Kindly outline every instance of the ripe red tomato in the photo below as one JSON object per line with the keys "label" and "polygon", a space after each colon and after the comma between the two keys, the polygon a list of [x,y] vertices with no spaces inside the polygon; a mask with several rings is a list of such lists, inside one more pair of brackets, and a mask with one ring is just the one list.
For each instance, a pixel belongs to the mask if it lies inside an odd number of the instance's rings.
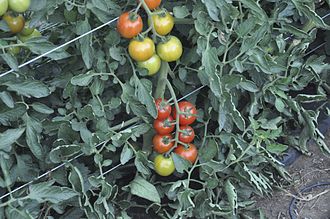
{"label": "ripe red tomato", "polygon": [[136,36],[142,31],[143,27],[143,22],[140,16],[141,15],[139,15],[135,13],[126,12],[122,14],[121,14],[118,20],[117,25],[117,29],[121,36],[128,39],[132,38]]}
{"label": "ripe red tomato", "polygon": [[9,6],[10,9],[16,12],[20,13],[24,12],[28,10],[31,4],[31,0],[8,0]]}
{"label": "ripe red tomato", "polygon": [[154,151],[158,152],[159,153],[165,153],[169,151],[174,145],[174,143],[173,138],[171,134],[167,134],[165,135],[155,135],[153,138],[153,147]]}
{"label": "ripe red tomato", "polygon": [[195,133],[193,128],[190,126],[180,126],[179,138],[179,142],[180,141],[184,143],[188,143],[192,142],[195,137]]}
{"label": "ripe red tomato", "polygon": [[157,173],[162,176],[168,176],[172,174],[175,170],[175,166],[172,157],[168,157],[168,158],[165,157],[161,154],[160,154],[156,156],[154,160],[154,168]]}
{"label": "ripe red tomato", "polygon": [[[191,103],[187,101],[183,101],[178,103],[180,111],[184,114],[180,114],[179,119],[180,126],[181,125],[189,125],[193,123],[196,119],[197,110],[196,110],[195,106]],[[176,118],[176,109],[174,106],[173,113],[173,118]]]}
{"label": "ripe red tomato", "polygon": [[129,44],[128,50],[131,57],[135,60],[139,62],[145,61],[151,58],[155,52],[155,45],[153,41],[148,37],[145,38],[141,40],[137,39],[132,39]]}
{"label": "ripe red tomato", "polygon": [[24,17],[20,15],[16,17],[12,17],[11,15],[7,14],[6,13],[3,17],[3,20],[5,20],[9,28],[12,33],[18,33],[22,31],[24,27],[25,23]]}
{"label": "ripe red tomato", "polygon": [[144,0],[144,1],[147,5],[150,10],[152,10],[156,8],[161,4],[161,0]]}
{"label": "ripe red tomato", "polygon": [[164,120],[157,120],[159,119],[154,120],[153,126],[156,132],[161,135],[169,134],[170,133],[174,131],[175,126],[173,122],[173,118],[170,116]]}
{"label": "ripe red tomato", "polygon": [[195,145],[190,143],[189,142],[187,149],[186,147],[182,145],[178,145],[177,148],[174,149],[174,152],[185,159],[189,161],[193,164],[196,160],[198,155],[198,151]]}
{"label": "ripe red tomato", "polygon": [[170,105],[167,101],[166,99],[159,98],[155,100],[156,107],[158,112],[158,116],[157,119],[162,120],[163,120],[170,116],[171,112],[171,110],[172,110]]}

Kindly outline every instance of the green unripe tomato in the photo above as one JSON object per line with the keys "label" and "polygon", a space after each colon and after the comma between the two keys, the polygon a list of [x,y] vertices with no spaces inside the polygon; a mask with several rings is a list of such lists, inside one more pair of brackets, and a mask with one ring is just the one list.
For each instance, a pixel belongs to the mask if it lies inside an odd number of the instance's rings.
{"label": "green unripe tomato", "polygon": [[20,13],[24,12],[28,10],[31,4],[31,0],[8,0],[9,6],[10,9],[16,12]]}
{"label": "green unripe tomato", "polygon": [[6,13],[8,9],[8,0],[0,0],[0,16],[4,15]]}
{"label": "green unripe tomato", "polygon": [[29,26],[29,22],[30,21],[26,22],[24,27],[22,31],[19,33],[24,36],[28,36],[28,35],[32,34],[35,28],[30,28]]}
{"label": "green unripe tomato", "polygon": [[24,36],[20,34],[18,35],[18,39],[23,42],[29,41],[28,40],[33,38],[42,36],[40,32],[38,30],[34,29],[34,32],[33,30],[32,34],[25,36]]}
{"label": "green unripe tomato", "polygon": [[77,16],[78,14],[76,10],[73,10],[75,9],[68,11],[70,10],[64,9],[64,16],[67,22],[75,22],[77,20]]}
{"label": "green unripe tomato", "polygon": [[157,73],[159,70],[161,66],[161,60],[157,54],[154,54],[152,57],[147,60],[142,62],[138,62],[138,66],[142,68],[144,68],[148,70],[148,75],[151,76]]}
{"label": "green unripe tomato", "polygon": [[162,42],[157,45],[157,53],[162,60],[168,62],[170,62],[178,60],[181,56],[183,52],[182,44],[180,40],[176,37],[174,36],[170,36],[167,41]]}
{"label": "green unripe tomato", "polygon": [[21,48],[18,46],[13,46],[8,48],[8,52],[14,56],[20,53]]}
{"label": "green unripe tomato", "polygon": [[175,170],[175,166],[172,157],[168,157],[168,158],[165,157],[161,154],[160,154],[156,156],[154,160],[154,168],[157,173],[162,176],[168,176],[172,174]]}

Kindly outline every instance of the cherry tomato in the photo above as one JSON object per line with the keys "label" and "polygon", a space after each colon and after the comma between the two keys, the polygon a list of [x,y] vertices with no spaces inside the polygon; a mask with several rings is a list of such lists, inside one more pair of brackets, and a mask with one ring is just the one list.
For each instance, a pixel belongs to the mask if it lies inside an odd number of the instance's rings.
{"label": "cherry tomato", "polygon": [[144,0],[144,1],[147,5],[150,10],[152,10],[156,8],[161,4],[161,0]]}
{"label": "cherry tomato", "polygon": [[[196,119],[197,110],[196,110],[195,106],[191,103],[187,101],[183,101],[178,103],[180,111],[184,114],[180,114],[179,119],[180,126],[181,125],[189,125],[193,123]],[[173,113],[173,117],[176,118],[176,109],[174,106]]]}
{"label": "cherry tomato", "polygon": [[155,52],[155,45],[153,41],[148,37],[145,38],[141,40],[137,39],[135,39],[131,40],[129,44],[128,50],[130,55],[134,60],[139,61],[145,61],[151,58]]}
{"label": "cherry tomato", "polygon": [[169,134],[169,133],[173,132],[173,131],[175,127],[173,122],[173,118],[170,116],[164,120],[157,120],[159,119],[154,120],[153,126],[156,132],[161,135]]}
{"label": "cherry tomato", "polygon": [[31,0],[8,0],[9,6],[10,9],[16,12],[21,13],[27,11],[29,9],[31,2]]}
{"label": "cherry tomato", "polygon": [[4,15],[6,13],[8,9],[8,0],[0,0],[0,16]]}
{"label": "cherry tomato", "polygon": [[175,166],[172,157],[168,157],[168,158],[165,157],[161,154],[160,154],[156,156],[154,160],[154,168],[157,173],[162,176],[168,176],[172,174],[175,170]]}
{"label": "cherry tomato", "polygon": [[159,120],[163,120],[170,116],[171,112],[171,110],[172,110],[170,105],[167,101],[166,99],[159,98],[155,100],[156,107],[157,109],[158,115],[157,119]]}
{"label": "cherry tomato", "polygon": [[24,36],[20,34],[18,35],[18,39],[23,42],[29,41],[28,40],[33,38],[42,36],[40,32],[36,29],[34,29],[34,32],[33,30],[32,34],[25,36]]}
{"label": "cherry tomato", "polygon": [[157,53],[163,61],[170,62],[178,60],[181,56],[183,52],[182,44],[180,40],[176,37],[174,36],[170,36],[168,40],[164,42],[159,43],[157,46]]}
{"label": "cherry tomato", "polygon": [[155,53],[152,57],[147,60],[142,62],[138,62],[138,66],[142,68],[144,68],[148,70],[148,75],[151,76],[157,73],[159,70],[161,66],[161,61],[158,55],[156,54]]}
{"label": "cherry tomato", "polygon": [[179,138],[179,142],[180,141],[184,143],[188,143],[192,142],[195,137],[195,133],[193,128],[190,126],[180,126]]}
{"label": "cherry tomato", "polygon": [[141,15],[139,15],[135,13],[126,12],[122,14],[121,14],[118,20],[117,25],[117,29],[120,34],[122,37],[130,39],[136,36],[142,31],[143,27],[143,22],[140,16]]}
{"label": "cherry tomato", "polygon": [[167,134],[165,135],[155,135],[153,138],[153,147],[154,151],[158,152],[159,153],[165,153],[169,151],[174,145],[174,143],[173,138],[171,134]]}
{"label": "cherry tomato", "polygon": [[16,17],[12,17],[11,15],[7,14],[3,16],[3,20],[5,20],[9,28],[12,33],[18,33],[22,31],[24,27],[25,21],[23,17],[23,16],[20,15]]}
{"label": "cherry tomato", "polygon": [[[168,12],[167,11],[162,13],[161,11],[156,11],[160,13],[152,16],[152,18],[154,26],[155,29],[158,34],[163,36],[168,34],[169,33],[170,33],[174,26],[174,19],[172,15]],[[149,20],[148,19],[149,26],[151,25],[151,21]]]}
{"label": "cherry tomato", "polygon": [[19,46],[13,46],[8,48],[9,53],[15,56],[15,55],[19,54],[19,53],[21,49]]}
{"label": "cherry tomato", "polygon": [[189,161],[193,164],[196,160],[197,159],[198,151],[195,145],[190,143],[186,149],[186,147],[182,145],[178,145],[174,150],[174,152],[185,159]]}
{"label": "cherry tomato", "polygon": [[24,27],[22,31],[19,33],[24,36],[28,36],[28,35],[32,34],[35,28],[29,26],[29,22],[30,21],[26,22]]}

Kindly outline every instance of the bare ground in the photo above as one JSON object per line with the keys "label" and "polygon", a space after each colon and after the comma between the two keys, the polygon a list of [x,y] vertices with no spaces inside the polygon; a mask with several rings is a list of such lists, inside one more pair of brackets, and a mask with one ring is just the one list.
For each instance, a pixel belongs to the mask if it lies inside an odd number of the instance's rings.
{"label": "bare ground", "polygon": [[[330,219],[330,185],[315,188],[308,192],[300,193],[299,191],[305,187],[315,184],[315,183],[326,182],[330,183],[330,157],[326,157],[319,149],[315,143],[311,142],[309,148],[312,153],[311,157],[303,155],[298,158],[292,165],[287,168],[293,179],[292,183],[284,188],[274,191],[272,197],[259,198],[257,201],[257,206],[263,210],[267,218],[274,219],[290,219],[289,211],[289,207],[292,197],[296,197],[296,204],[297,208],[294,212],[297,216],[292,218],[303,219]],[[330,147],[330,131],[328,131],[326,135],[326,144]]]}

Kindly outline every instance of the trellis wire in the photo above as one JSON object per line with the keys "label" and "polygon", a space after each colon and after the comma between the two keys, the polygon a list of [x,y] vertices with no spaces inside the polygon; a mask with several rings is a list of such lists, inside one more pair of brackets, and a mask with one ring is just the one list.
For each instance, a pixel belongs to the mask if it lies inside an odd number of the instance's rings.
{"label": "trellis wire", "polygon": [[[119,18],[117,17],[113,19],[87,32],[61,45],[57,47],[26,62],[18,66],[18,69],[26,66],[45,56],[66,46],[100,29],[114,22]],[[41,175],[30,181],[14,189],[0,197],[0,201],[5,198],[14,193],[24,188],[38,180],[59,169],[65,166],[66,164],[71,162],[75,160],[84,155],[83,153],[80,153],[67,161],[49,170]],[[178,102],[182,100],[205,87],[207,85],[203,85],[189,93],[178,99]],[[122,165],[120,164],[117,165],[111,168],[98,177],[103,176],[112,171]],[[325,45],[325,43],[322,43],[322,44],[318,46],[312,50],[308,52],[305,56],[315,51]],[[14,72],[14,70],[12,69],[4,73],[0,74],[0,78],[4,76]],[[322,19],[326,18],[326,17],[330,16],[330,12],[322,17]],[[104,141],[95,146],[98,147],[108,141]],[[284,39],[287,40],[291,38],[291,36]]]}

